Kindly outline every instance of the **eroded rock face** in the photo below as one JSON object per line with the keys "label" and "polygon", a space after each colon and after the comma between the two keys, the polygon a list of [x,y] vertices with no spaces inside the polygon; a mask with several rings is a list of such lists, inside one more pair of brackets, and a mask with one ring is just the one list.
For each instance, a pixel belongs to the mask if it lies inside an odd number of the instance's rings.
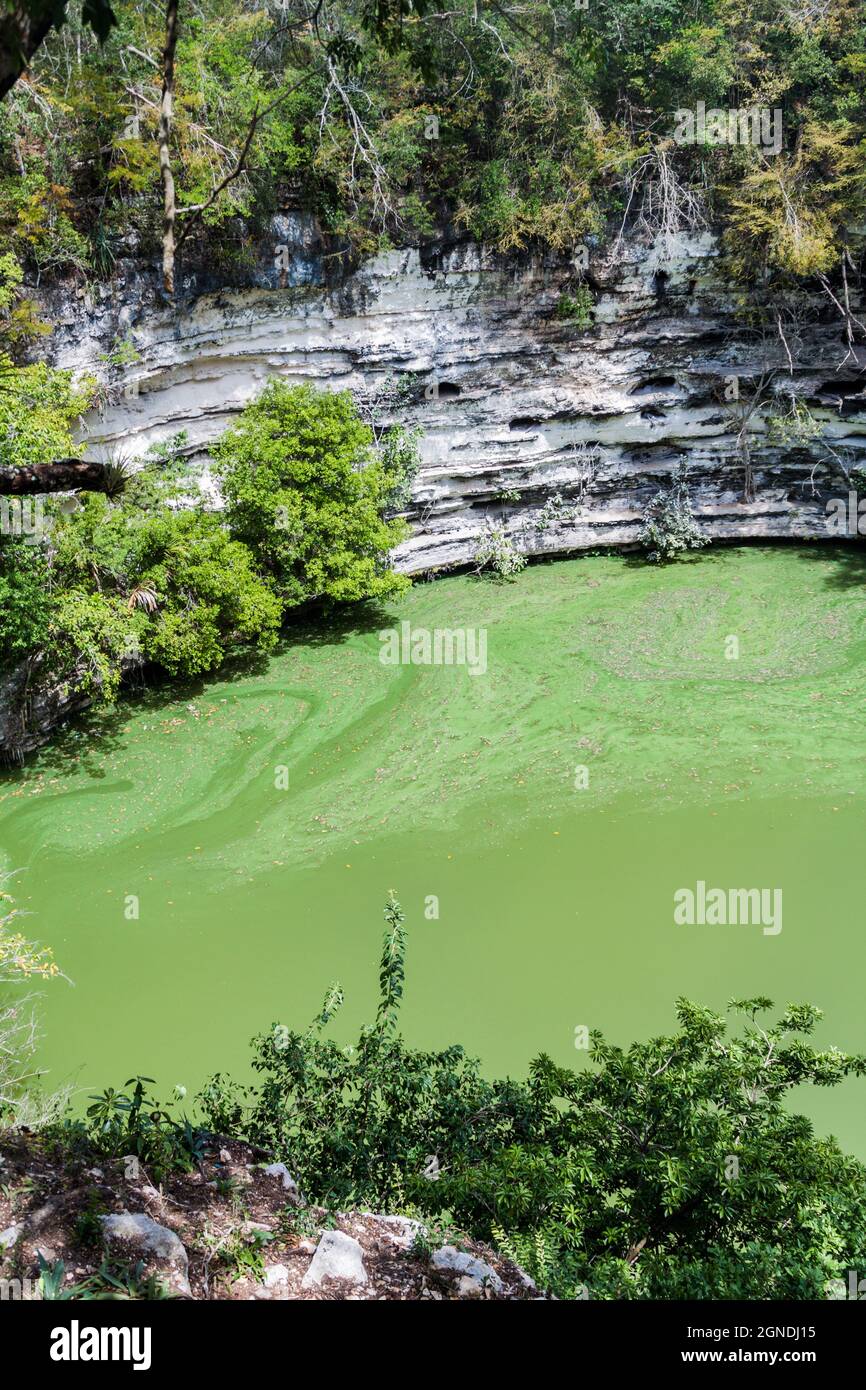
{"label": "eroded rock face", "polygon": [[[336,285],[326,286],[314,227],[297,216],[274,225],[273,240],[290,250],[290,270],[277,271],[273,246],[262,246],[252,288],[216,290],[189,278],[176,308],[163,304],[154,275],[121,261],[119,278],[92,303],[55,294],[44,301],[47,317],[58,323],[50,348],[57,365],[106,371],[99,361],[118,341],[132,344],[139,359],[113,376],[107,409],[85,421],[88,443],[120,447],[132,456],[182,430],[188,433],[190,466],[208,496],[219,498],[208,465],[208,447],[271,375],[369,394],[390,376],[406,382],[406,399],[387,417],[423,427],[422,464],[410,516],[415,534],[397,551],[397,566],[411,573],[470,562],[485,519],[500,520],[524,553],[553,553],[591,546],[635,543],[642,509],[683,459],[689,463],[695,512],[711,538],[827,537],[826,500],[847,491],[825,448],[771,442],[756,411],[745,431],[751,455],[752,487],[745,490],[739,407],[723,398],[733,376],[748,377],[770,364],[783,372],[768,388],[784,411],[792,382],[826,428],[831,447],[855,465],[866,460],[863,386],[866,352],[848,353],[840,320],[826,300],[799,344],[777,338],[757,347],[747,339],[717,266],[718,246],[713,234],[683,235],[651,246],[632,239],[592,253],[586,278],[596,300],[590,328],[560,316],[576,283],[574,266],[554,257],[508,261],[466,241],[380,255]],[[788,376],[788,348],[803,365]]]}

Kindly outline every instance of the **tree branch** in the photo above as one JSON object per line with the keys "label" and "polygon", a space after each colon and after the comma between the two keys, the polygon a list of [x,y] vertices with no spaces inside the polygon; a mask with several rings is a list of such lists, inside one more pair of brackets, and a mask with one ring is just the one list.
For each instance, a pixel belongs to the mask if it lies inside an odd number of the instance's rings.
{"label": "tree branch", "polygon": [[0,467],[0,495],[18,496],[54,493],[80,489],[104,493],[109,485],[105,465],[99,462],[67,458],[44,464],[19,467]]}

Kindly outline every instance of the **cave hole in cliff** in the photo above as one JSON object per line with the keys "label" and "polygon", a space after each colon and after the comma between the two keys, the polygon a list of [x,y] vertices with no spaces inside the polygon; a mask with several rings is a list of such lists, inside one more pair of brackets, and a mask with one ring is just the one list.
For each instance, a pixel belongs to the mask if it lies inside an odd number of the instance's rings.
{"label": "cave hole in cliff", "polygon": [[676,377],[668,376],[658,376],[640,383],[631,390],[630,394],[634,397],[653,395],[662,390],[669,390],[677,387]]}
{"label": "cave hole in cliff", "polygon": [[461,394],[460,387],[455,383],[443,381],[437,382],[436,399],[443,400],[452,400],[458,398]]}
{"label": "cave hole in cliff", "polygon": [[535,429],[540,427],[543,422],[539,419],[527,416],[525,417],[516,417],[509,422],[509,429],[512,431]]}
{"label": "cave hole in cliff", "polygon": [[828,397],[839,402],[843,414],[847,415],[857,413],[866,408],[866,377],[862,377],[853,381],[831,381],[823,383],[819,386],[817,393],[819,398]]}

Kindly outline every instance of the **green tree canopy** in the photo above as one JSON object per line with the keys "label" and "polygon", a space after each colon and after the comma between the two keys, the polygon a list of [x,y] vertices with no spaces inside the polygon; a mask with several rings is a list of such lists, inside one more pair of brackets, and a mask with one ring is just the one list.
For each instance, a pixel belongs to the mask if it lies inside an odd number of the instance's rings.
{"label": "green tree canopy", "polygon": [[409,582],[389,569],[388,552],[408,533],[403,523],[383,516],[395,482],[374,451],[371,430],[360,420],[350,394],[318,391],[273,380],[242,413],[238,425],[223,437],[216,450],[232,536],[245,542],[272,579],[287,609],[318,597],[344,601],[381,597],[401,592]]}

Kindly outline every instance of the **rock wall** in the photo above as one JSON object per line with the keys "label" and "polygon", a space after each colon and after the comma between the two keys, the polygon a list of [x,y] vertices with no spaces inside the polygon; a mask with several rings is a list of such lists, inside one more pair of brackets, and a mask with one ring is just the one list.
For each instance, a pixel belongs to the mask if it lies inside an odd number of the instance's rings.
{"label": "rock wall", "polygon": [[[584,329],[561,315],[563,297],[578,284],[574,265],[552,258],[502,258],[464,240],[380,255],[335,283],[327,284],[327,260],[313,225],[296,216],[277,221],[273,245],[261,246],[250,286],[215,289],[204,270],[185,279],[177,308],[164,305],[153,273],[121,260],[117,280],[93,302],[55,292],[45,303],[57,326],[49,348],[56,365],[97,370],[107,381],[104,406],[81,431],[92,455],[102,447],[137,456],[151,443],[187,431],[191,466],[207,493],[217,496],[208,467],[208,446],[271,375],[359,392],[373,392],[388,378],[404,379],[405,399],[390,417],[423,427],[422,462],[409,515],[415,532],[397,553],[397,566],[412,573],[469,562],[486,518],[502,520],[518,547],[529,554],[635,542],[641,510],[684,458],[689,465],[695,511],[711,538],[827,537],[826,500],[847,493],[842,474],[825,448],[772,444],[757,410],[745,425],[753,476],[750,500],[739,433],[753,377],[769,364],[784,370],[768,390],[790,393],[789,342],[749,343],[718,269],[718,246],[713,234],[681,235],[652,245],[632,239],[591,253],[586,279],[595,299],[592,325]],[[814,321],[794,349],[796,390],[825,424],[830,447],[850,466],[866,459],[863,383],[866,349],[848,354],[841,319],[827,299],[814,305]],[[106,368],[105,359],[124,340],[134,346],[138,359],[121,369]],[[735,373],[744,378],[740,406],[724,404],[725,385]]]}

